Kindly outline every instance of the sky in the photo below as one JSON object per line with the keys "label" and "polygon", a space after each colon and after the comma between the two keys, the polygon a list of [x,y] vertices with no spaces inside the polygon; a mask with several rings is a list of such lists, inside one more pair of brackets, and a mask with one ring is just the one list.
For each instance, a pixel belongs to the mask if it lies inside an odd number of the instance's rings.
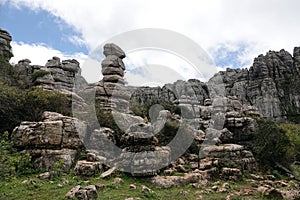
{"label": "sky", "polygon": [[[91,53],[105,42],[114,37],[133,30],[150,28],[168,30],[185,36],[197,44],[206,54],[198,55],[213,63],[212,74],[217,70],[223,70],[227,68],[239,68],[250,67],[255,57],[268,51],[285,49],[292,53],[295,46],[300,46],[300,28],[299,24],[300,14],[300,1],[296,0],[191,0],[184,1],[170,0],[153,0],[149,1],[133,0],[127,1],[121,0],[0,0],[0,28],[9,31],[13,38],[12,46],[14,55],[10,62],[15,63],[22,59],[27,58],[31,60],[32,64],[45,65],[48,59],[57,56],[63,59],[75,58],[81,63],[82,73],[89,82],[94,82],[101,78],[101,60],[105,57],[100,54],[98,60],[91,59]],[[155,49],[148,50],[144,48],[138,51],[126,52],[128,56],[124,60],[127,70],[125,77],[130,84],[137,85],[161,84],[165,82],[171,82],[177,79],[199,78],[205,81],[209,78],[207,74],[201,72],[205,67],[195,69],[193,65],[172,51],[162,52]],[[173,39],[172,43],[179,42]]]}

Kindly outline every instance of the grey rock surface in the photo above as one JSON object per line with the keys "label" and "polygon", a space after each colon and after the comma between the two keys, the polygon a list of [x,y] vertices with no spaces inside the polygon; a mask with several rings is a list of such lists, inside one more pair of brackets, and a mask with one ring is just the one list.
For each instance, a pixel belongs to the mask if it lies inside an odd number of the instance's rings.
{"label": "grey rock surface", "polygon": [[12,134],[12,138],[15,146],[21,149],[30,154],[33,160],[32,161],[36,167],[44,167],[47,169],[52,169],[55,162],[62,160],[66,169],[69,169],[72,165],[75,159],[76,154],[84,147],[83,140],[85,136],[87,129],[87,124],[75,118],[64,116],[58,113],[52,112],[43,112],[43,121],[37,122],[22,122],[19,126],[15,128]]}

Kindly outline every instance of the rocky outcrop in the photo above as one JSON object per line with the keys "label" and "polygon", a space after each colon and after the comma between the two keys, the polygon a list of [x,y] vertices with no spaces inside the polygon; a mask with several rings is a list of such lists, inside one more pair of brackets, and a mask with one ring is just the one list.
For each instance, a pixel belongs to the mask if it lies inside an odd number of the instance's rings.
{"label": "rocky outcrop", "polygon": [[298,78],[300,71],[299,65],[300,61],[300,48],[295,46],[293,56],[285,50],[281,50],[278,52],[274,51],[270,51],[265,55],[260,55],[254,59],[254,64],[248,69],[227,69],[226,71],[222,71],[218,73],[222,78],[226,88],[226,95],[235,96],[242,101],[242,103],[256,106],[261,114],[265,117],[272,118],[284,118],[285,116],[298,115],[300,112],[300,93],[299,88],[300,84]]}
{"label": "rocky outcrop", "polygon": [[78,151],[84,147],[82,140],[85,136],[87,125],[83,122],[75,118],[68,117],[57,113],[51,112],[43,112],[43,121],[39,122],[22,122],[19,126],[15,128],[12,134],[12,137],[14,144],[18,149],[23,150],[23,153],[29,153],[31,157],[33,163],[36,168],[52,169],[56,162],[63,161],[64,169],[68,169],[72,166]]}
{"label": "rocky outcrop", "polygon": [[131,104],[136,102],[142,104],[148,103],[152,101],[162,101],[174,103],[178,103],[179,100],[183,95],[191,98],[198,103],[202,105],[204,104],[204,100],[209,98],[209,92],[208,88],[206,84],[198,80],[194,79],[189,79],[191,80],[185,81],[179,80],[172,84],[167,84],[162,87],[133,87],[130,89],[132,93],[131,98]]}
{"label": "rocky outcrop", "polygon": [[119,47],[113,43],[109,43],[104,46],[104,52],[103,52],[106,57],[102,62],[102,69],[103,79],[94,86],[96,90],[95,98],[97,103],[100,105],[103,110],[108,111],[114,110],[123,113],[129,113],[129,102],[130,94],[125,86],[125,82],[123,78],[124,76],[125,66],[122,60],[125,56],[124,51]]}
{"label": "rocky outcrop", "polygon": [[12,53],[12,49],[10,43],[12,40],[12,38],[10,34],[6,31],[2,29],[0,29],[0,57],[2,57],[7,63],[13,55]]}
{"label": "rocky outcrop", "polygon": [[20,72],[21,78],[29,77],[33,85],[41,87],[48,90],[69,91],[70,93],[73,89],[76,79],[76,83],[78,88],[87,85],[87,83],[84,78],[80,75],[81,71],[79,64],[79,62],[74,59],[60,61],[60,58],[54,57],[48,61],[45,66],[34,65],[30,65],[31,61],[27,59],[20,60],[14,67]]}

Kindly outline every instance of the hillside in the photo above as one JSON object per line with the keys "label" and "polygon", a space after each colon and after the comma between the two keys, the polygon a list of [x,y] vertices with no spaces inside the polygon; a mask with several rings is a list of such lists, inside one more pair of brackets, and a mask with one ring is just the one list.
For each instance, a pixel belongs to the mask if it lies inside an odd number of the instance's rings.
{"label": "hillside", "polygon": [[[116,199],[164,199],[168,198],[205,199],[255,199],[260,198],[283,199],[299,199],[300,157],[300,78],[300,47],[295,47],[292,55],[284,50],[268,52],[255,58],[252,66],[248,69],[229,69],[217,73],[206,83],[193,79],[186,81],[179,80],[161,87],[132,87],[125,84],[124,75],[126,67],[122,60],[127,56],[117,44],[109,43],[105,45],[103,51],[105,58],[101,63],[103,79],[91,84],[87,83],[82,75],[79,62],[73,59],[61,61],[57,56],[48,60],[45,66],[31,65],[27,58],[13,65],[8,62],[13,55],[10,44],[12,39],[8,31],[0,30],[0,149],[0,185],[3,189],[0,198],[7,199],[19,199],[13,193],[17,191],[25,195],[23,199],[29,199],[32,194],[38,199],[50,198],[36,193],[39,187],[49,196],[49,190],[55,190],[50,184],[54,183],[58,186],[57,199],[69,198],[84,199],[108,199],[112,196]],[[14,184],[27,187],[26,191],[17,189]],[[120,189],[121,195],[113,194]],[[135,187],[141,187],[143,192],[139,191]]]}

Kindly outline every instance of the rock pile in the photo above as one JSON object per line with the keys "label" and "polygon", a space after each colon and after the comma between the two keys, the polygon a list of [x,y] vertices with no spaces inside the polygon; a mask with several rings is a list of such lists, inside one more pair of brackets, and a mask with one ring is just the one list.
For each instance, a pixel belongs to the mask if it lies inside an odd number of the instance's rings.
{"label": "rock pile", "polygon": [[83,122],[75,118],[64,116],[58,113],[50,112],[43,112],[43,121],[39,122],[23,122],[17,127],[13,130],[12,136],[14,144],[18,149],[23,150],[23,153],[29,153],[31,157],[32,162],[36,168],[42,168],[48,170],[52,169],[56,162],[63,162],[64,169],[68,170],[73,164],[76,156],[79,150],[83,148],[82,138],[86,137],[85,136],[87,125]]}
{"label": "rock pile", "polygon": [[[200,105],[195,103],[187,103],[187,97],[183,102],[185,103],[184,108],[189,109],[193,114],[194,119],[189,119],[188,122],[194,122],[190,126],[189,130],[194,133],[194,142],[191,149],[189,149],[190,153],[180,158],[174,162],[172,162],[171,168],[165,170],[165,174],[171,174],[175,171],[180,172],[186,172],[187,168],[202,174],[203,177],[210,178],[215,176],[227,179],[240,179],[244,170],[252,171],[256,169],[256,162],[253,154],[242,145],[243,144],[249,142],[253,136],[255,129],[255,120],[244,115],[248,114],[254,116],[260,116],[256,108],[252,106],[243,105],[236,97],[228,97],[218,98],[213,100],[209,99],[204,99],[204,105]],[[198,106],[198,110],[194,109]],[[167,120],[170,121],[170,116]]]}

